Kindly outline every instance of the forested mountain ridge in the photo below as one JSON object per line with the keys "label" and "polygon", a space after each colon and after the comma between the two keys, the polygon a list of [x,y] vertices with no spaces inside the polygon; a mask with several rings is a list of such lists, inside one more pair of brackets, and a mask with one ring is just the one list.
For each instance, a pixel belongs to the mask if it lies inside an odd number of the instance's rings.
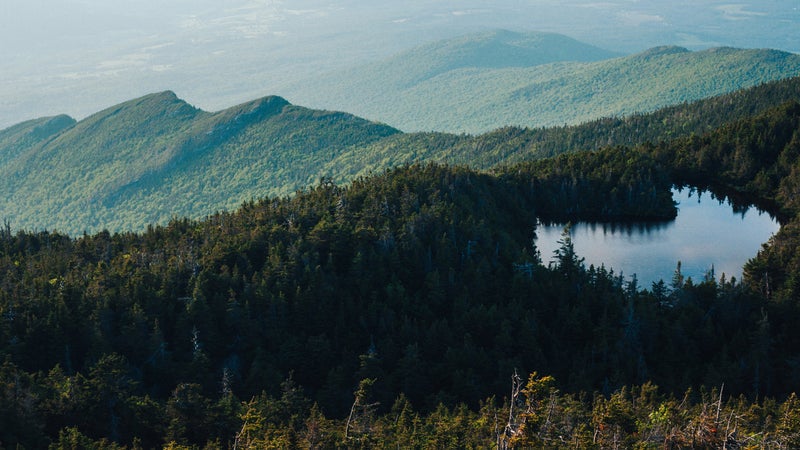
{"label": "forested mountain ridge", "polygon": [[383,122],[407,132],[430,131],[481,133],[504,126],[534,127],[572,125],[603,117],[650,112],[663,107],[713,96],[800,74],[800,56],[791,53],[765,49],[717,48],[695,52],[679,47],[658,47],[633,55],[615,55],[559,35],[496,31],[436,42],[369,65],[301,81],[278,90],[293,102],[314,107],[342,110]]}
{"label": "forested mountain ridge", "polygon": [[[651,218],[675,212],[668,192],[672,183],[710,182],[715,192],[734,191],[772,202],[792,228],[800,209],[793,196],[800,162],[800,104],[791,101],[748,119],[742,119],[707,134],[659,143],[575,153],[506,167],[496,175],[463,168],[427,164],[398,167],[339,187],[327,180],[290,198],[267,197],[197,221],[181,219],[137,233],[87,235],[73,239],[57,233],[0,231],[0,353],[5,361],[0,370],[0,440],[4,445],[132,447],[189,446],[286,447],[491,447],[502,441],[517,447],[593,448],[673,445],[683,447],[759,444],[790,447],[798,443],[800,406],[792,392],[800,379],[794,359],[800,348],[795,332],[800,320],[792,278],[800,269],[779,259],[762,261],[769,249],[752,263],[744,280],[684,280],[677,271],[672,280],[642,289],[602,267],[585,267],[565,234],[554,265],[544,266],[532,243],[536,217],[568,213],[574,219],[626,217]],[[781,255],[795,255],[800,241],[782,232],[769,245]],[[509,398],[512,375],[531,373],[515,398]]]}
{"label": "forested mountain ridge", "polygon": [[28,122],[0,131],[0,186],[7,195],[0,199],[0,214],[16,228],[56,229],[73,234],[99,230],[140,230],[152,223],[164,223],[173,216],[202,217],[217,210],[234,208],[246,200],[266,195],[286,195],[326,177],[342,184],[360,176],[408,163],[432,161],[484,169],[576,151],[597,150],[606,146],[632,145],[703,134],[732,121],[744,119],[793,99],[800,102],[800,78],[791,78],[708,99],[621,118],[604,118],[576,126],[530,129],[507,127],[477,136],[430,133],[405,133],[343,113],[310,110],[289,104],[281,97],[267,97],[214,113],[197,110],[169,92],[154,94],[113,107],[76,123],[65,116]]}
{"label": "forested mountain ridge", "polygon": [[365,71],[377,74],[376,78],[382,78],[385,87],[396,88],[409,87],[451,71],[468,68],[492,68],[529,67],[564,61],[597,61],[622,56],[618,53],[598,48],[555,33],[520,33],[503,30],[495,30],[438,41],[407,51],[366,68],[359,68],[348,71],[348,77],[363,77]]}
{"label": "forested mountain ridge", "polygon": [[314,168],[351,146],[361,145],[398,132],[393,129],[342,113],[314,111],[291,105],[280,97],[266,97],[215,113],[202,111],[177,98],[173,92],[162,92],[137,99],[109,108],[76,123],[70,123],[41,140],[19,139],[15,126],[2,133],[9,136],[0,152],[4,156],[0,186],[6,194],[0,201],[0,210],[5,218],[22,227],[59,229],[73,233],[103,228],[118,229],[141,229],[146,223],[165,222],[171,217],[205,215],[218,209],[235,207],[245,200],[261,195],[291,192],[319,180]]}
{"label": "forested mountain ridge", "polygon": [[[105,191],[130,182],[148,171],[168,162],[174,151],[174,142],[188,126],[190,122],[204,113],[179,100],[171,91],[146,96],[117,105],[97,113],[63,130],[50,140],[30,148],[9,165],[10,172],[17,177],[6,177],[5,186],[10,195],[9,201],[19,202],[27,197],[42,198],[36,196],[37,188],[49,189],[46,195],[64,194],[68,196],[92,191],[96,198],[86,198],[83,207],[94,201],[103,200]],[[21,208],[28,206],[20,202]]]}
{"label": "forested mountain ridge", "polygon": [[443,133],[412,133],[396,134],[361,148],[355,148],[330,161],[325,169],[337,182],[345,182],[355,176],[363,175],[401,164],[426,161],[468,166],[479,169],[486,169],[573,152],[597,150],[613,146],[633,146],[647,142],[658,142],[708,133],[727,123],[748,119],[791,100],[800,101],[800,77],[776,81],[718,96],[664,108],[651,113],[617,117],[600,118],[580,125],[543,128],[504,127],[481,135],[458,135]]}
{"label": "forested mountain ridge", "polygon": [[16,125],[0,131],[0,168],[32,147],[59,133],[65,129],[75,124],[75,120],[68,116],[64,115],[31,120]]}

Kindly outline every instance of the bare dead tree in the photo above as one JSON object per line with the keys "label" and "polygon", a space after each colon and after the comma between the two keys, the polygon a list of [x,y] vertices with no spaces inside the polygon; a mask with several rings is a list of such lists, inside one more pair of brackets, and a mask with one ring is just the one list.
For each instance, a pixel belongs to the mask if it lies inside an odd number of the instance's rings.
{"label": "bare dead tree", "polygon": [[520,394],[523,386],[522,378],[518,374],[516,368],[512,377],[511,397],[509,403],[509,411],[508,420],[503,432],[498,441],[498,449],[503,450],[508,450],[510,439],[519,431],[519,424],[517,420],[517,412],[514,407],[518,404]]}

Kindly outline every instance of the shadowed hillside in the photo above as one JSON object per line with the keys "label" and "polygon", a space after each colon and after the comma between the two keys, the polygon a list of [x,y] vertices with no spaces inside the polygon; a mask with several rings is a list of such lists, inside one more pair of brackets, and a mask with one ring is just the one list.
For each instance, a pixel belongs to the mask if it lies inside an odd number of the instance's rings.
{"label": "shadowed hillside", "polygon": [[269,195],[289,195],[324,178],[340,183],[403,164],[426,161],[463,165],[483,170],[564,153],[663,141],[707,132],[732,121],[744,119],[791,100],[800,100],[800,79],[794,78],[692,103],[681,104],[651,113],[596,120],[575,126],[529,129],[506,127],[478,136],[437,133],[402,133],[390,127],[338,112],[313,110],[293,105],[279,97],[266,97],[215,113],[200,111],[166,91],[114,106],[73,125],[69,119],[42,119],[42,123],[54,123],[53,127],[36,126],[37,120],[2,131],[0,186],[8,195],[0,199],[0,215],[16,228],[61,230],[72,234],[101,229],[134,230],[182,216],[198,218],[222,209],[234,209],[244,201]]}
{"label": "shadowed hillside", "polygon": [[163,222],[174,216],[207,214],[219,209],[236,207],[243,201],[266,194],[285,193],[317,181],[316,168],[351,146],[365,144],[398,131],[342,113],[314,111],[291,105],[280,97],[267,97],[214,113],[201,111],[180,100],[171,91],[146,96],[107,109],[51,135],[45,140],[31,141],[26,134],[15,140],[17,126],[3,131],[5,145],[0,154],[9,155],[4,161],[1,187],[7,194],[0,202],[0,210],[6,219],[21,227],[58,229],[74,233],[101,228],[142,228],[146,223]]}

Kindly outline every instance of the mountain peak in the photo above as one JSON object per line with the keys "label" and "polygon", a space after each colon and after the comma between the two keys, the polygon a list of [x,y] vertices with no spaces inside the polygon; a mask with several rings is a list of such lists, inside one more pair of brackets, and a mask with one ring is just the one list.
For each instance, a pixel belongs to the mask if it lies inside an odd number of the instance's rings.
{"label": "mountain peak", "polygon": [[252,122],[262,120],[267,117],[278,114],[282,111],[285,106],[289,106],[290,102],[279,96],[266,96],[261,98],[243,103],[218,112],[213,115],[218,123],[244,120]]}
{"label": "mountain peak", "polygon": [[125,105],[159,105],[168,108],[190,108],[191,110],[198,111],[198,110],[177,96],[176,93],[170,90],[149,94],[122,104]]}
{"label": "mountain peak", "polygon": [[501,29],[470,34],[433,43],[419,48],[420,51],[442,57],[452,65],[468,67],[529,67],[557,61],[595,61],[619,55],[613,52],[596,47],[557,33],[535,32],[517,32]]}
{"label": "mountain peak", "polygon": [[447,72],[467,68],[487,68],[491,69],[532,67],[551,63],[568,61],[589,62],[622,56],[621,54],[596,47],[560,34],[539,32],[516,32],[502,29],[468,34],[423,45],[402,53],[383,63],[384,70],[390,78],[382,77],[386,80],[399,77],[390,73],[401,74],[396,84],[409,86]]}
{"label": "mountain peak", "polygon": [[271,108],[287,106],[291,104],[291,103],[282,97],[275,95],[270,95],[253,100],[240,105],[238,106],[244,108],[249,107],[253,111],[264,108]]}
{"label": "mountain peak", "polygon": [[44,120],[31,130],[31,135],[36,137],[39,139],[45,139],[58,133],[76,124],[77,123],[75,119],[65,114],[45,118]]}
{"label": "mountain peak", "polygon": [[147,98],[159,99],[168,100],[179,100],[178,96],[174,91],[170,90],[166,90],[164,91],[158,92],[145,95],[141,97],[142,99]]}
{"label": "mountain peak", "polygon": [[90,116],[77,124],[82,127],[92,126],[111,119],[116,120],[121,128],[129,128],[133,131],[150,123],[162,121],[166,118],[170,120],[190,119],[204,112],[182,100],[172,91],[163,91],[146,95],[115,105]]}

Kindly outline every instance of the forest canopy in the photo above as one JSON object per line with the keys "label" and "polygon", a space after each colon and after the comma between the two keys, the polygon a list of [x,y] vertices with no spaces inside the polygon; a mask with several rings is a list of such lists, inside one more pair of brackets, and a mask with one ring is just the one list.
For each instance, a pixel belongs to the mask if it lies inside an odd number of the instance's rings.
{"label": "forest canopy", "polygon": [[[100,233],[71,237],[55,232],[13,232],[8,222],[0,234],[0,354],[0,442],[4,446],[69,448],[230,447],[481,447],[494,446],[603,447],[625,445],[696,447],[754,443],[777,448],[796,446],[800,430],[797,398],[800,311],[795,300],[798,272],[797,204],[800,104],[792,101],[758,116],[727,125],[705,135],[630,147],[615,147],[506,166],[491,172],[434,164],[405,165],[340,186],[328,179],[291,197],[266,197],[199,220],[181,219],[137,233]],[[744,280],[687,279],[678,271],[668,280],[641,287],[604,267],[586,267],[565,231],[555,264],[545,266],[532,240],[537,218],[641,220],[675,217],[669,190],[673,184],[686,184],[751,199],[783,217],[783,229],[746,265]]]}

